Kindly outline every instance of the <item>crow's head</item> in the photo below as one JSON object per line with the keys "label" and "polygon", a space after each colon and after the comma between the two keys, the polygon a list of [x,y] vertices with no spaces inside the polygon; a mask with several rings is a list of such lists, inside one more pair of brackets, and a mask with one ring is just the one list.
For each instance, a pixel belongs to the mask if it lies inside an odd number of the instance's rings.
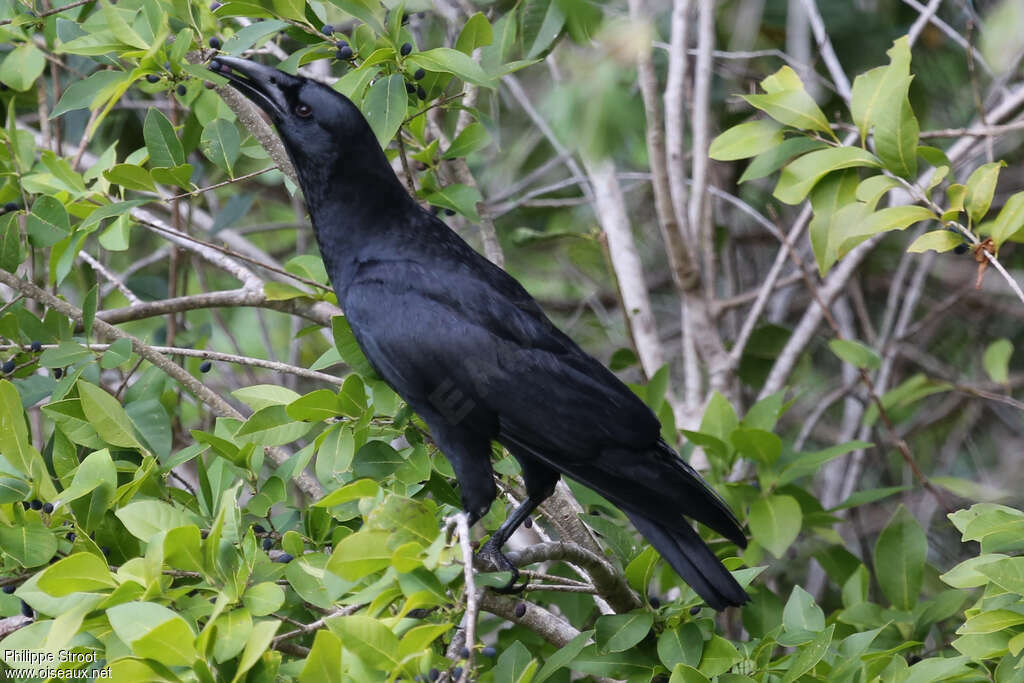
{"label": "crow's head", "polygon": [[371,129],[359,109],[344,95],[319,82],[300,76],[291,75],[277,69],[244,59],[219,56],[210,62],[209,69],[227,79],[234,88],[251,100],[268,115],[278,130],[293,161],[300,168],[320,167],[326,170],[348,159],[358,158],[363,154],[381,154],[380,149]]}

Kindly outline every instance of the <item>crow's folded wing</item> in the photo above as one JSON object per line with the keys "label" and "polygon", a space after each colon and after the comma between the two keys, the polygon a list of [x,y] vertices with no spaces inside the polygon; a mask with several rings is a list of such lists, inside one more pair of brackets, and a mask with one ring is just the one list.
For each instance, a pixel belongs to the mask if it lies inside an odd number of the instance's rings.
{"label": "crow's folded wing", "polygon": [[352,328],[367,358],[398,393],[417,406],[435,395],[457,389],[496,418],[501,433],[538,451],[566,458],[587,458],[608,447],[644,448],[658,442],[660,424],[643,402],[604,366],[584,352],[545,317],[537,304],[516,281],[498,268],[461,263],[441,272],[408,260],[371,263],[359,271],[343,303]]}

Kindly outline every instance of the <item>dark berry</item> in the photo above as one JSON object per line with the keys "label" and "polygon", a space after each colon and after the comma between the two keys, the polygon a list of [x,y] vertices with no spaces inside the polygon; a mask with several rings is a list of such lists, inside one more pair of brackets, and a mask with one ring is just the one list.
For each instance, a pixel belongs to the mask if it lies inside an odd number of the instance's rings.
{"label": "dark berry", "polygon": [[171,70],[171,64],[169,61],[165,61],[163,64],[163,68],[166,70]]}
{"label": "dark berry", "polygon": [[76,536],[75,532],[68,532],[66,535],[66,539],[70,542],[74,542],[76,538]]}
{"label": "dark berry", "polygon": [[14,584],[8,584],[3,587],[3,592],[6,594],[10,594],[14,593],[16,589],[16,585]]}
{"label": "dark berry", "polygon": [[457,213],[454,210],[450,209],[445,209],[445,215],[449,216],[453,216]]}
{"label": "dark berry", "polygon": [[200,373],[206,373],[210,371],[212,367],[212,361],[206,360],[201,363],[200,368]]}
{"label": "dark berry", "polygon": [[434,681],[438,680],[440,673],[438,669],[432,667],[428,673],[429,680]]}
{"label": "dark berry", "polygon": [[329,36],[334,33],[334,29],[333,25],[325,24],[322,28],[322,34]]}
{"label": "dark berry", "polygon": [[31,351],[37,353],[41,351],[42,347],[41,342],[37,341],[32,341],[30,347]]}
{"label": "dark berry", "polygon": [[100,549],[104,556],[109,556],[110,554],[110,548],[106,546],[101,546]]}
{"label": "dark berry", "polygon": [[465,659],[470,656],[470,652],[468,648],[464,647],[460,650],[459,656],[463,659]]}
{"label": "dark berry", "polygon": [[533,527],[533,522],[532,517],[527,517],[524,521],[524,527],[528,529]]}
{"label": "dark berry", "polygon": [[43,502],[38,499],[33,499],[30,503],[31,509],[36,510],[41,510],[43,506]]}
{"label": "dark berry", "polygon": [[406,90],[408,94],[412,94],[416,92],[416,86],[415,86],[411,83],[406,82],[405,85]]}
{"label": "dark berry", "polygon": [[261,534],[266,533],[266,530],[262,525],[258,524],[253,524],[251,529],[255,532],[253,533]]}
{"label": "dark berry", "polygon": [[215,58],[210,61],[209,66],[210,70],[216,72],[221,71],[225,68],[222,62]]}
{"label": "dark berry", "polygon": [[341,40],[336,43],[336,47],[340,49],[349,46],[349,43],[345,40]]}
{"label": "dark berry", "polygon": [[417,86],[417,96],[420,100],[424,100],[427,98],[427,94],[425,90],[422,86]]}
{"label": "dark berry", "polygon": [[209,531],[205,529],[204,529],[202,530],[201,531],[201,538],[205,540],[209,535]]}
{"label": "dark berry", "polygon": [[521,618],[526,615],[527,608],[525,603],[520,602],[516,606],[514,612],[516,618]]}
{"label": "dark berry", "polygon": [[14,372],[16,365],[14,359],[9,359],[3,363],[2,368],[3,372],[7,374]]}
{"label": "dark berry", "polygon": [[21,603],[21,614],[28,618],[34,618],[34,613],[31,607],[23,600]]}
{"label": "dark berry", "polygon": [[53,504],[48,502],[43,504],[42,509],[44,513],[49,514],[53,512],[54,508]]}
{"label": "dark berry", "polygon": [[412,45],[408,41],[402,45],[400,49],[400,53],[402,56],[406,56],[410,54],[412,50]]}
{"label": "dark berry", "polygon": [[152,84],[158,83],[161,79],[159,75],[155,74],[149,74],[145,77],[147,81]]}
{"label": "dark berry", "polygon": [[689,611],[692,616],[695,616],[700,613],[702,607],[698,606],[692,606]]}
{"label": "dark berry", "polygon": [[1,82],[0,83],[0,92],[5,91],[7,91],[9,88],[5,83]]}
{"label": "dark berry", "polygon": [[281,563],[286,563],[290,562],[295,558],[291,554],[287,553],[283,553],[277,557],[274,561]]}
{"label": "dark berry", "polygon": [[215,11],[221,7],[223,3],[216,1],[218,0],[214,0],[210,5],[209,7],[211,11]]}
{"label": "dark berry", "polygon": [[492,646],[488,646],[481,649],[481,655],[485,657],[492,658],[497,655],[497,650]]}
{"label": "dark berry", "polygon": [[262,547],[264,551],[269,551],[273,547],[274,543],[273,539],[269,537],[265,537],[262,542]]}
{"label": "dark berry", "polygon": [[63,375],[63,370],[60,368],[54,368],[53,371],[53,377],[59,380]]}
{"label": "dark berry", "polygon": [[13,201],[8,201],[10,202],[5,203],[3,208],[5,212],[10,212],[17,211],[19,207],[17,203]]}
{"label": "dark berry", "polygon": [[185,595],[188,597],[194,597],[198,594],[198,590],[194,589],[192,589]]}
{"label": "dark berry", "polygon": [[912,665],[917,663],[921,661],[921,657],[916,654],[912,654],[907,659],[908,664]]}
{"label": "dark berry", "polygon": [[351,47],[347,46],[338,49],[336,55],[338,60],[349,60],[353,57],[354,53]]}
{"label": "dark berry", "polygon": [[176,89],[177,94],[182,97],[186,96],[187,91],[187,87],[183,84],[179,84]]}
{"label": "dark berry", "polygon": [[221,48],[222,44],[221,40],[217,36],[209,38],[208,43],[211,48],[219,50]]}
{"label": "dark berry", "polygon": [[416,80],[420,80],[424,78],[426,74],[425,70],[423,68],[419,68],[414,72],[413,77]]}
{"label": "dark berry", "polygon": [[30,509],[30,503],[27,501],[22,501],[23,508],[26,510]]}
{"label": "dark berry", "polygon": [[452,669],[452,680],[457,680],[462,677],[463,668],[457,666]]}
{"label": "dark berry", "polygon": [[953,250],[955,254],[961,255],[967,253],[969,247],[966,243],[955,246]]}
{"label": "dark berry", "polygon": [[205,89],[210,90],[214,89],[217,85],[213,82],[208,80],[204,80],[203,85]]}
{"label": "dark berry", "polygon": [[660,598],[654,595],[650,595],[648,600],[651,607],[657,609],[661,604]]}

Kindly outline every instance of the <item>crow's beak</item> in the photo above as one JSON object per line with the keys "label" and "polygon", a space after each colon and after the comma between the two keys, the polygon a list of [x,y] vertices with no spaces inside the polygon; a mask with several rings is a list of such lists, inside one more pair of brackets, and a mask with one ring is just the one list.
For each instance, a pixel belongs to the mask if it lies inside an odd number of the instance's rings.
{"label": "crow's beak", "polygon": [[276,69],[247,60],[233,57],[219,56],[211,60],[208,69],[228,79],[231,86],[251,100],[277,122],[289,109],[279,83],[295,78]]}

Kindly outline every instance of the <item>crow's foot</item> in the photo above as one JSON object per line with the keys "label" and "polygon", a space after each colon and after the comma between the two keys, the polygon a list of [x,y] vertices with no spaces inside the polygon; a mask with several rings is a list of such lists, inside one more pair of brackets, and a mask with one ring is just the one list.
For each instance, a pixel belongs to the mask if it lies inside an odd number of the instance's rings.
{"label": "crow's foot", "polygon": [[517,585],[520,574],[518,569],[501,551],[500,546],[489,540],[477,553],[477,559],[487,566],[496,571],[508,571],[512,574],[509,581],[505,586],[491,589],[501,594],[519,594],[525,589],[527,582]]}

